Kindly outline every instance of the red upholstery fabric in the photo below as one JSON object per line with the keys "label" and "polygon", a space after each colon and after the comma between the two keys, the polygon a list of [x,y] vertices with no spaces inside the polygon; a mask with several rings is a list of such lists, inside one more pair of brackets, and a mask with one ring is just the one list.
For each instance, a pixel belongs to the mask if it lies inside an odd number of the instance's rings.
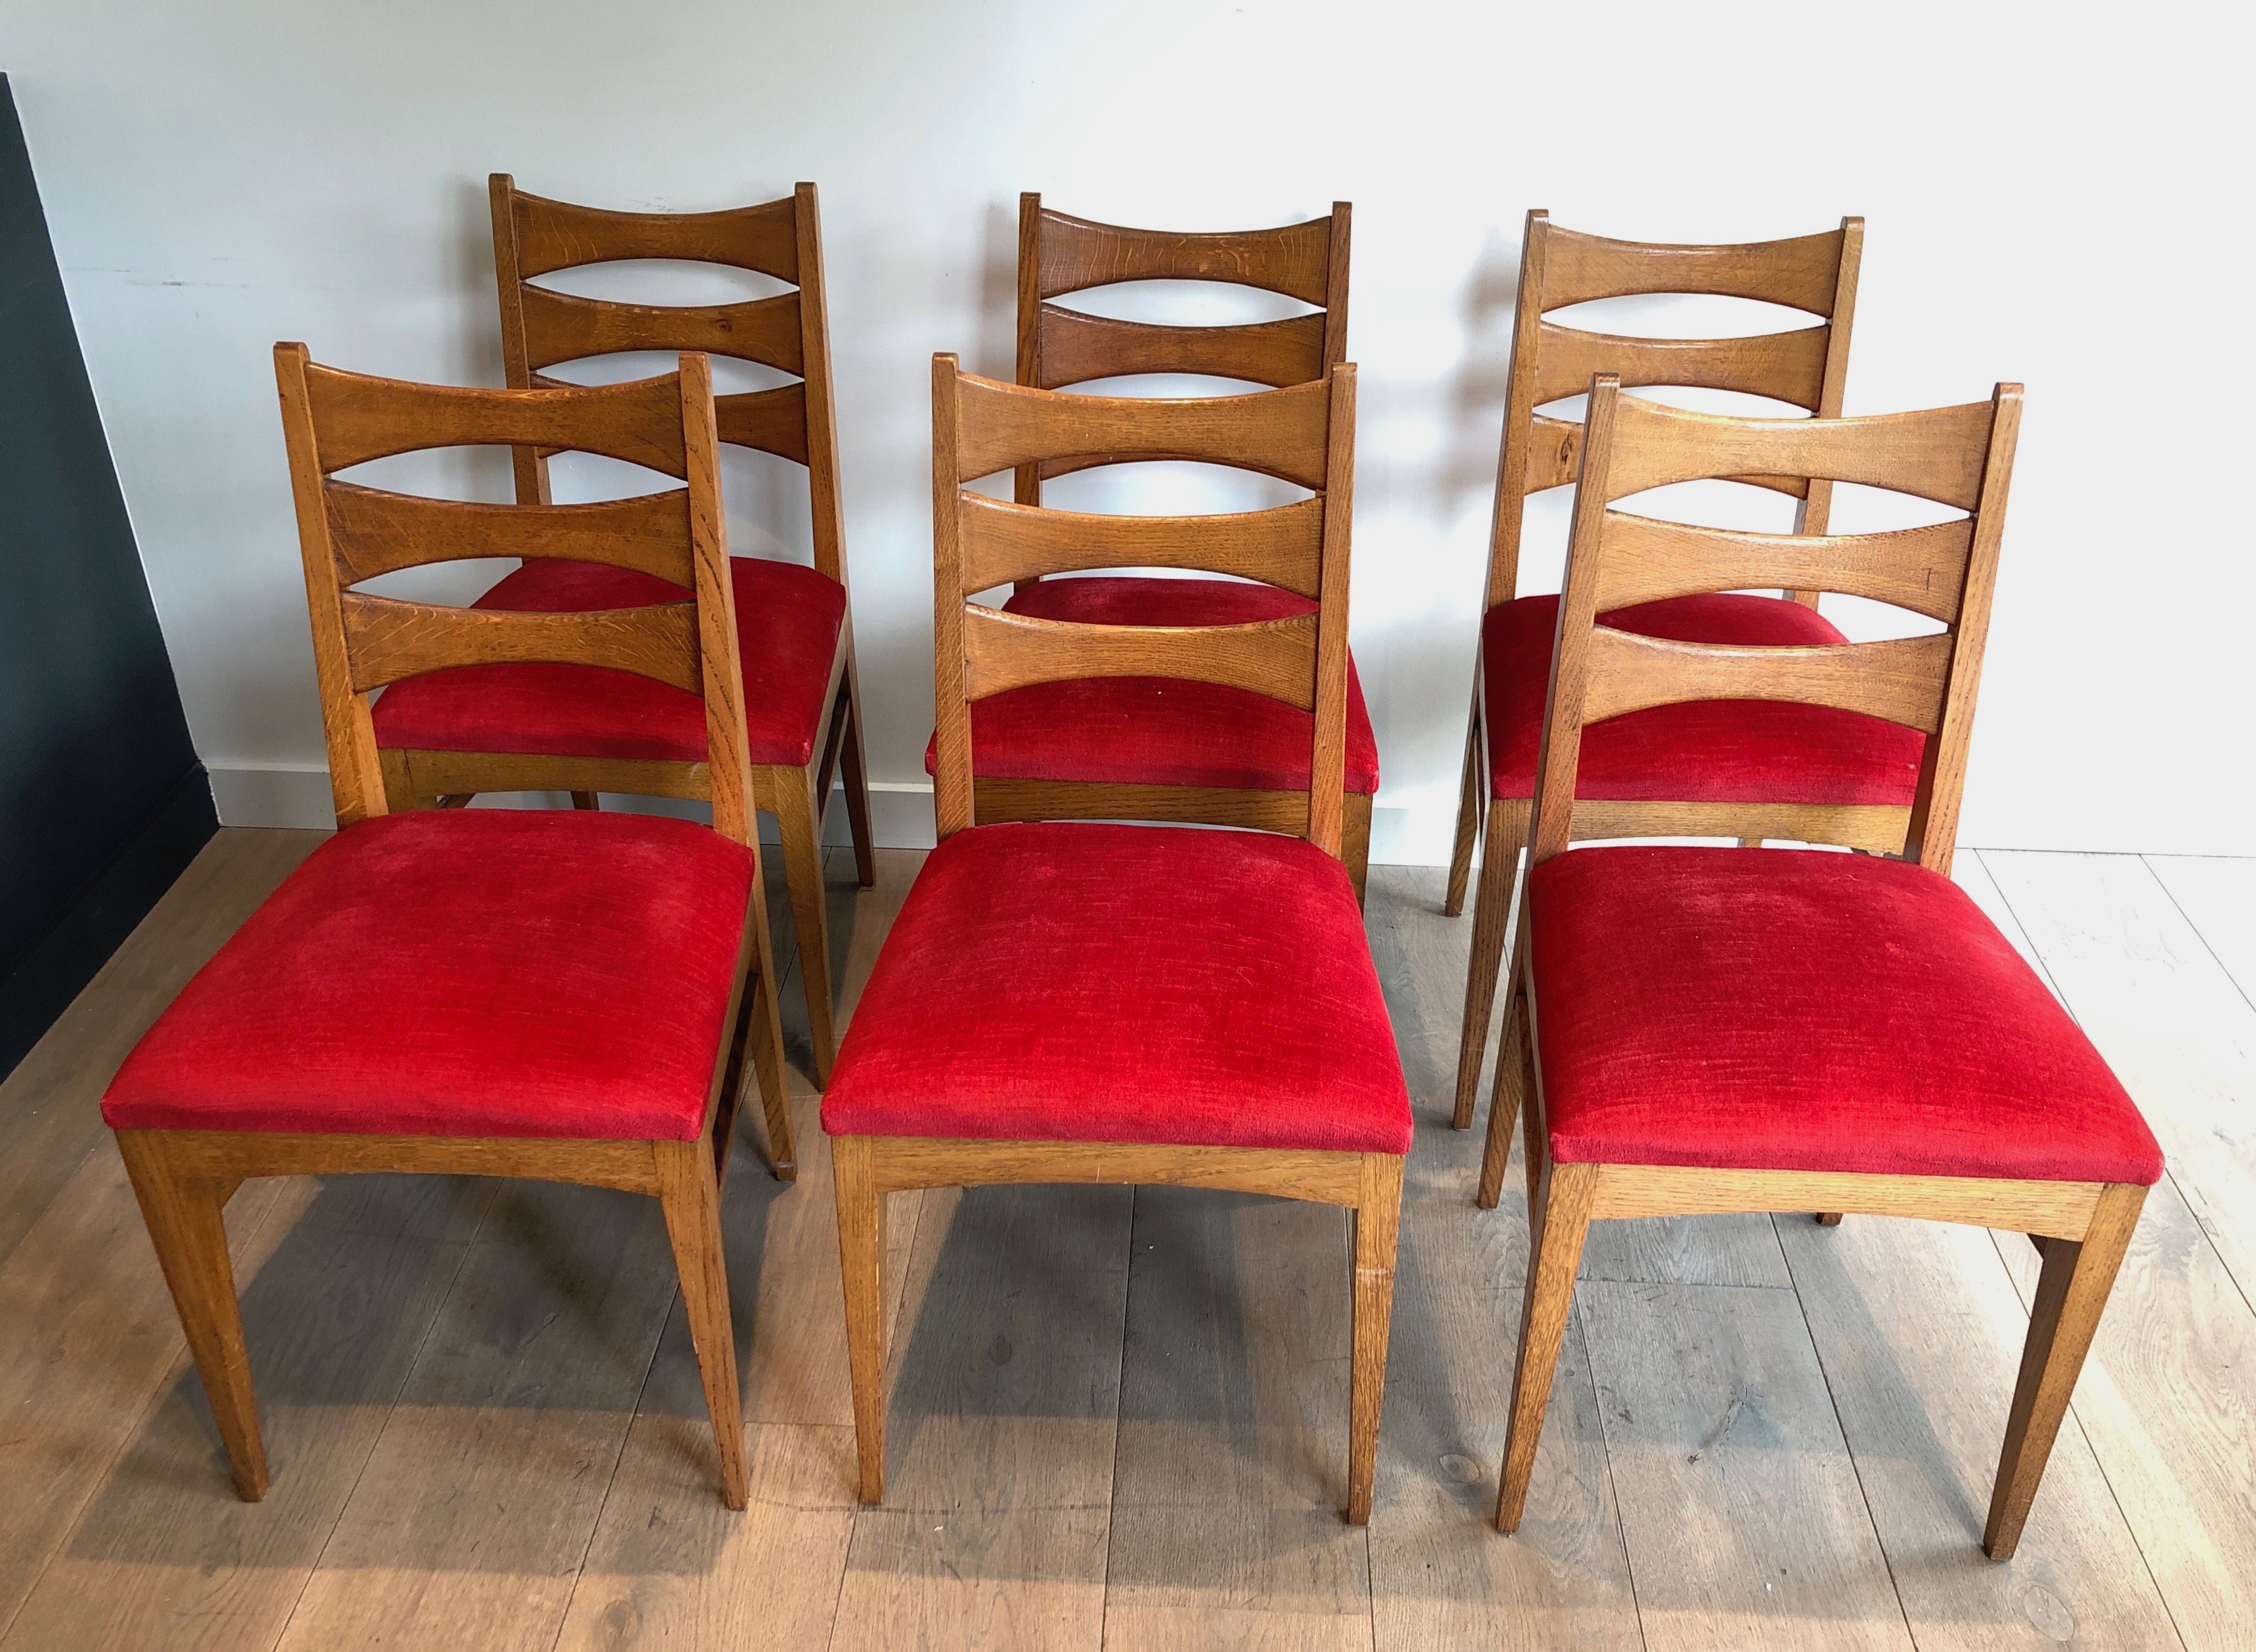
{"label": "red upholstery fabric", "polygon": [[102,1100],[103,1119],[115,1128],[689,1140],[699,1133],[730,995],[750,890],[751,853],[694,822],[624,814],[455,809],[381,816],[347,828],[304,862],[190,982],[128,1057]]}
{"label": "red upholstery fabric", "polygon": [[[1695,702],[1649,709],[1592,724],[1584,731],[1576,795],[1613,801],[1733,801],[1909,805],[1915,791],[1924,737],[1915,730],[1835,709],[1773,702]],[[1533,793],[1559,599],[1555,595],[1519,598],[1490,610],[1483,627],[1483,673],[1492,796],[1529,800]],[[1642,604],[1601,617],[1610,625],[1646,635],[1743,646],[1822,646],[1847,640],[1815,610],[1776,597],[1714,593]]]}
{"label": "red upholstery fabric", "polygon": [[[373,721],[379,745],[385,747],[696,762],[706,757],[705,710],[701,697],[651,680],[610,670],[553,664],[497,664],[461,667],[397,682],[377,699]],[[751,762],[803,766],[812,760],[846,603],[844,587],[811,568],[764,558],[732,557]],[[480,608],[543,611],[585,611],[680,600],[681,589],[645,574],[594,564],[551,560],[528,563],[503,578],[474,605]]]}
{"label": "red upholstery fabric", "polygon": [[1809,851],[1628,846],[1573,850],[1536,868],[1528,885],[1539,1045],[1552,1149],[1558,1161],[2154,1183],[2162,1170],[2161,1153],[2135,1105],[2076,1024],[1963,890],[1941,875],[1899,860]]}
{"label": "red upholstery fabric", "polygon": [[[1205,682],[1139,677],[1080,680],[1034,685],[989,697],[971,708],[974,773],[983,777],[1271,790],[1307,789],[1314,727],[1311,716],[1265,695]],[[1005,605],[1008,611],[1042,618],[1099,624],[1191,625],[1245,623],[1312,611],[1315,604],[1275,587],[1218,581],[1092,575],[1046,580],[1015,593]],[[1351,658],[1349,670],[1344,790],[1372,795],[1378,782],[1378,754],[1369,715]],[[928,745],[926,769],[935,773],[936,752]]]}
{"label": "red upholstery fabric", "polygon": [[1406,1153],[1412,1135],[1406,1086],[1353,890],[1342,865],[1301,840],[1265,834],[1080,822],[979,827],[955,834],[929,856],[887,938],[843,1041],[821,1109],[825,1130],[839,1133],[1140,1142]]}

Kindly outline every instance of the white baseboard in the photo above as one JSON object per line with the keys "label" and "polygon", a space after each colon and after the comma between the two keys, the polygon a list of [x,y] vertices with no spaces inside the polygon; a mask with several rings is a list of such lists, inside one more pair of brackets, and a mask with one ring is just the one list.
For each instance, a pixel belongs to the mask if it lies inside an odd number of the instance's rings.
{"label": "white baseboard", "polygon": [[[222,825],[328,830],[335,823],[327,767],[300,766],[213,767],[209,773],[217,813]],[[934,842],[930,781],[877,781],[871,784],[872,823],[878,845],[891,849],[929,850]],[[1434,835],[1414,830],[1414,810],[1379,805],[1373,810],[1371,860],[1382,865],[1438,865],[1430,846],[1421,841]],[[835,803],[827,812],[825,839],[835,845],[850,842],[845,810]],[[531,794],[481,799],[481,806],[523,806],[536,800]],[[775,841],[772,820],[763,822],[765,840]],[[560,806],[561,796],[544,801]]]}

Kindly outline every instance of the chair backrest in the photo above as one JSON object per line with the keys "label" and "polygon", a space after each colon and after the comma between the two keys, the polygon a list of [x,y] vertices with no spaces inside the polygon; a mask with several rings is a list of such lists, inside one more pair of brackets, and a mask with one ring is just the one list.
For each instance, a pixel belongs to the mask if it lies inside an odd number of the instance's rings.
{"label": "chair backrest", "polygon": [[[846,582],[835,419],[816,187],[801,181],[790,197],[736,209],[686,215],[610,211],[548,200],[518,191],[509,174],[496,173],[489,180],[507,384],[518,388],[559,385],[544,370],[568,362],[627,351],[699,352],[751,362],[800,378],[797,384],[717,396],[717,427],[723,442],[772,453],[808,469],[814,566],[826,576]],[[567,294],[538,284],[537,278],[582,265],[642,258],[702,263],[754,272],[794,286],[797,291],[731,304],[653,306]],[[525,503],[549,501],[545,451],[520,447],[515,455],[518,498]]]}
{"label": "chair backrest", "polygon": [[[1592,382],[1539,765],[1531,865],[1567,848],[1583,728],[1625,713],[1685,701],[1770,700],[1834,707],[1918,729],[1928,736],[1903,854],[1946,874],[1949,871],[2022,399],[2019,385],[1999,385],[1991,401],[1929,411],[1841,420],[1748,420],[1689,413],[1623,394],[1614,375],[1598,374]],[[1896,639],[1810,647],[1736,646],[1656,639],[1603,625],[1597,617],[1626,605],[1762,585],[1846,592],[1916,612],[1942,625],[1942,632]],[[1613,501],[1674,482],[1758,474],[1801,476],[1891,490],[1967,512],[1935,524],[1865,535],[1768,534],[1685,526],[1615,510]]]}
{"label": "chair backrest", "polygon": [[[934,357],[934,495],[937,713],[936,815],[942,839],[973,822],[970,703],[1038,681],[1142,675],[1215,682],[1267,695],[1314,713],[1308,837],[1335,858],[1340,853],[1347,669],[1347,599],[1351,505],[1355,368],[1343,363],[1318,381],[1246,395],[1181,399],[1089,397],[1012,385],[962,373],[953,354]],[[1045,575],[1126,566],[1165,567],[1251,578],[1315,600],[1315,612],[1253,623],[1180,627],[1072,623],[1008,612],[969,601],[976,593]],[[1311,491],[1313,497],[1260,511],[1182,517],[1089,514],[995,499],[962,485],[1005,469],[1096,454],[1113,461],[1181,458],[1264,473]]]}
{"label": "chair backrest", "polygon": [[[1345,359],[1351,208],[1336,201],[1329,216],[1279,228],[1248,231],[1186,233],[1131,229],[1081,219],[1043,208],[1039,193],[1020,195],[1016,378],[1020,385],[1052,390],[1103,378],[1167,373],[1220,377],[1278,388],[1315,381]],[[1099,317],[1048,301],[1088,288],[1141,280],[1202,280],[1267,290],[1318,307],[1302,314],[1265,322],[1222,325],[1168,325]],[[1106,461],[1087,457],[1019,468],[1013,486],[1018,503],[1039,505],[1041,478]]]}
{"label": "chair backrest", "polygon": [[[1823,419],[1840,416],[1864,236],[1863,219],[1846,216],[1838,230],[1780,241],[1707,246],[1617,241],[1553,228],[1545,210],[1527,214],[1519,274],[1485,606],[1491,608],[1515,597],[1526,496],[1575,482],[1584,425],[1536,413],[1539,406],[1585,391],[1593,373],[1611,373],[1627,388],[1672,386],[1733,391],[1785,402]],[[1716,338],[1661,339],[1614,335],[1567,327],[1544,319],[1550,311],[1604,299],[1662,294],[1702,294],[1766,302],[1817,316],[1817,325],[1766,334]],[[1831,482],[1784,475],[1732,477],[1800,498],[1795,531],[1822,534],[1829,522]],[[1795,593],[1814,605],[1815,592]]]}
{"label": "chair backrest", "polygon": [[[710,796],[716,830],[750,845],[754,830],[734,602],[719,484],[710,364],[702,355],[684,356],[675,374],[599,388],[475,389],[434,386],[353,374],[312,364],[304,344],[283,342],[274,349],[336,811],[341,826],[388,811],[370,708],[370,694],[398,680],[471,664],[553,662],[624,670],[704,697]],[[477,444],[603,454],[681,480],[683,487],[588,505],[472,503],[399,493],[339,480],[333,473],[398,453]],[[593,612],[525,612],[438,605],[375,595],[353,588],[385,573],[429,563],[483,558],[553,558],[634,568],[686,588],[681,600]]]}

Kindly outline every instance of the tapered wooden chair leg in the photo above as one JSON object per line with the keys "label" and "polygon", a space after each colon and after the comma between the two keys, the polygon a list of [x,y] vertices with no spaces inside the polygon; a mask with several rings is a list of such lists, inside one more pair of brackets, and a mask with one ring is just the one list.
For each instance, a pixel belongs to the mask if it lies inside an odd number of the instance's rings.
{"label": "tapered wooden chair leg", "polygon": [[1528,1087],[1533,1084],[1533,1052],[1526,996],[1515,981],[1508,1005],[1476,1199],[1480,1209],[1493,1209],[1498,1204],[1515,1124],[1524,1111]]}
{"label": "tapered wooden chair leg", "polygon": [[1498,1531],[1511,1534],[1519,1526],[1569,1311],[1596,1186],[1597,1167],[1586,1164],[1551,1165],[1530,1211],[1532,1238],[1529,1274],[1496,1519]]}
{"label": "tapered wooden chair leg", "polygon": [[849,659],[845,690],[849,703],[848,718],[840,759],[851,839],[855,853],[858,885],[864,888],[875,886],[874,843],[861,707],[853,661]]}
{"label": "tapered wooden chair leg", "polygon": [[805,988],[816,1086],[827,1086],[835,1050],[827,917],[826,886],[821,838],[821,798],[814,796],[812,771],[802,771],[777,801],[783,858],[795,924],[801,976]]}
{"label": "tapered wooden chair leg", "polygon": [[659,1195],[713,1429],[724,1504],[733,1510],[745,1509],[749,1500],[743,1412],[719,1214],[719,1194],[711,1159],[700,1142],[653,1143]]}
{"label": "tapered wooden chair leg", "polygon": [[783,1057],[779,1003],[770,975],[765,970],[748,982],[751,1066],[760,1091],[773,1173],[778,1180],[790,1183],[796,1178],[795,1145]]}
{"label": "tapered wooden chair leg", "polygon": [[592,791],[575,791],[569,793],[574,809],[583,811],[598,811],[600,808],[598,794]]}
{"label": "tapered wooden chair leg", "polygon": [[730,1033],[730,1043],[711,1127],[711,1146],[716,1183],[725,1190],[728,1165],[738,1121],[743,1088],[752,1076],[749,1060],[752,1019],[758,1006],[751,978],[746,978],[739,987]]}
{"label": "tapered wooden chair leg", "polygon": [[1469,968],[1453,1113],[1454,1128],[1468,1129],[1472,1122],[1498,978],[1508,941],[1512,900],[1528,824],[1529,804],[1515,800],[1497,800],[1489,805]]}
{"label": "tapered wooden chair leg", "polygon": [[1443,910],[1446,916],[1456,916],[1462,914],[1484,815],[1481,794],[1484,770],[1482,746],[1484,738],[1479,684],[1477,681],[1468,728],[1461,779],[1461,793]]}
{"label": "tapered wooden chair leg", "polygon": [[1829,1226],[1837,1226],[1843,1219],[1844,1212],[1817,1212],[1815,1218],[1819,1225]]}
{"label": "tapered wooden chair leg", "polygon": [[885,1444],[884,1198],[876,1187],[870,1138],[840,1135],[832,1140],[850,1369],[855,1418],[859,1500],[871,1505],[883,1501]]}
{"label": "tapered wooden chair leg", "polygon": [[159,1140],[145,1131],[119,1131],[116,1137],[229,1458],[236,1488],[243,1501],[258,1501],[268,1488],[269,1478],[222,1214],[227,1184],[185,1179],[175,1173]]}
{"label": "tapered wooden chair leg", "polygon": [[1350,1524],[1366,1525],[1371,1511],[1380,1413],[1386,1371],[1404,1161],[1399,1155],[1373,1154],[1364,1156],[1361,1197],[1353,1215],[1354,1245],[1349,1495],[1345,1517]]}
{"label": "tapered wooden chair leg", "polygon": [[2076,1380],[2145,1200],[2145,1187],[2118,1184],[2104,1189],[2083,1241],[2050,1240],[2043,1247],[2044,1258],[1984,1538],[1984,1550],[1993,1559],[2005,1560],[2013,1554]]}

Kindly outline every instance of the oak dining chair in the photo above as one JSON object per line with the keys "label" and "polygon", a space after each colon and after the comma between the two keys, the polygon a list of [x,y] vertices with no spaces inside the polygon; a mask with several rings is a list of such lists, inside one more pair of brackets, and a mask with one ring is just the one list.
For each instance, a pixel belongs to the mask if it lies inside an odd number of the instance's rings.
{"label": "oak dining chair", "polygon": [[[805,988],[815,1083],[826,1084],[835,1046],[821,820],[841,773],[860,884],[875,880],[867,773],[847,582],[818,203],[814,185],[801,182],[790,197],[733,210],[688,214],[613,212],[544,199],[518,190],[508,174],[493,175],[490,193],[507,384],[520,388],[562,385],[550,369],[624,352],[695,350],[758,364],[797,381],[716,397],[720,440],[805,466],[811,509],[812,567],[766,556],[734,560],[754,802],[777,818]],[[532,786],[536,778],[592,809],[603,792],[694,800],[706,791],[703,717],[695,698],[658,681],[560,666],[509,664],[429,675],[398,686],[377,703],[374,724],[394,808]],[[795,290],[727,304],[657,306],[576,296],[541,284],[539,278],[590,265],[652,258],[723,266],[794,285]],[[506,575],[477,602],[481,610],[580,611],[668,599],[641,568],[539,561]],[[547,449],[523,445],[512,455],[517,498],[526,505],[550,500]]]}
{"label": "oak dining chair", "polygon": [[[1519,1523],[1588,1225],[1596,1218],[1754,1211],[1858,1211],[1979,1225],[2030,1234],[2043,1260],[1982,1544],[1997,1559],[2013,1554],[2096,1326],[2161,1155],[2136,1105],[2041,980],[1949,875],[2021,403],[2020,386],[2000,385],[1989,402],[1871,419],[1758,420],[1686,413],[1625,395],[1610,374],[1591,387],[1537,781],[1530,869],[1515,933],[1503,1063],[1510,1079],[1491,1114],[1477,1198],[1497,1202],[1515,1114],[1523,1106],[1532,1248],[1496,1524],[1508,1533]],[[1650,708],[1721,698],[1832,707],[1883,718],[1927,737],[1904,837],[1885,855],[1781,847],[1570,845],[1585,731]],[[1858,535],[1764,534],[1683,526],[1617,509],[1621,499],[1680,480],[1752,475],[1801,476],[1897,491],[1963,513],[1935,525]],[[1653,638],[1610,623],[1618,610],[1695,593],[1768,586],[1851,593],[1921,615],[1941,630],[1880,642],[1749,646]]]}
{"label": "oak dining chair", "polygon": [[[888,934],[846,1036],[821,1118],[832,1139],[862,1500],[882,1500],[885,1457],[884,1209],[894,1190],[1005,1183],[1161,1183],[1246,1190],[1343,1206],[1354,1215],[1348,1519],[1368,1519],[1409,1113],[1405,1082],[1341,846],[1354,373],[1343,365],[1316,382],[1243,396],[1181,400],[1069,396],[962,375],[953,355],[934,358],[934,495],[940,837]],[[1026,685],[1107,673],[1223,683],[1301,710],[1314,779],[1301,817],[1277,831],[1075,821],[977,824],[976,704]],[[1248,513],[1165,518],[1087,514],[994,499],[962,485],[1005,469],[1091,455],[1181,455],[1286,478],[1310,491],[1306,500]],[[1313,606],[1288,616],[1194,627],[1093,624],[1001,611],[969,600],[981,592],[1095,561],[1244,575],[1300,595]]]}
{"label": "oak dining chair", "polygon": [[[691,355],[673,375],[611,387],[522,391],[442,388],[363,377],[312,364],[302,344],[281,344],[275,358],[339,830],[243,924],[164,1012],[112,1079],[103,1101],[243,1499],[260,1499],[269,1479],[222,1210],[246,1177],[384,1172],[511,1176],[610,1187],[656,1196],[668,1232],[712,1422],[724,1501],[744,1508],[748,1480],[718,1204],[747,1060],[759,1084],[779,1175],[793,1160],[747,759],[709,364]],[[563,662],[649,676],[701,702],[714,822],[564,810],[396,810],[370,727],[370,694],[420,674],[476,661]],[[384,456],[428,448],[509,443],[601,453],[658,472],[684,485],[599,505],[473,504],[380,491],[334,475]],[[651,575],[668,599],[588,615],[441,607],[356,589],[382,575],[444,560],[490,557],[563,558]]]}
{"label": "oak dining chair", "polygon": [[[1059,214],[1030,192],[1020,197],[1016,382],[1045,390],[1156,374],[1199,375],[1280,388],[1318,380],[1345,358],[1350,208],[1341,201],[1328,217],[1252,232],[1181,233],[1124,228]],[[1070,817],[1167,819],[1289,830],[1305,815],[1308,733],[1304,711],[1237,688],[1141,675],[1039,683],[983,702],[975,712],[980,822]],[[1019,582],[1004,609],[1037,618],[1131,625],[1250,624],[1309,611],[1305,597],[1260,582],[1114,575]],[[1177,325],[1107,318],[1054,301],[1093,288],[1152,281],[1213,281],[1258,289],[1314,307],[1280,320],[1238,324]],[[1360,900],[1366,881],[1371,802],[1378,762],[1368,710],[1350,659],[1343,851]],[[1105,455],[1075,455],[1014,468],[1013,497],[1019,505],[1040,505],[1045,479],[1115,462]],[[927,752],[927,769],[937,773],[936,746]]]}
{"label": "oak dining chair", "polygon": [[[1557,597],[1517,594],[1526,498],[1575,481],[1583,426],[1539,410],[1583,392],[1594,371],[1616,372],[1625,385],[1697,387],[1761,397],[1828,418],[1840,414],[1863,242],[1863,221],[1851,216],[1836,231],[1769,243],[1702,246],[1615,241],[1555,228],[1541,210],[1528,213],[1523,245],[1488,571],[1445,912],[1461,913],[1477,846],[1482,860],[1455,1091],[1454,1125],[1471,1125],[1519,864],[1527,837]],[[1900,843],[1919,770],[1921,737],[1885,721],[1828,709],[1748,702],[1660,708],[1595,730],[1584,750],[1573,826],[1576,838],[1678,836],[1841,841],[1879,849]],[[1840,643],[1843,633],[1817,613],[1815,591],[1783,596],[1708,591],[1642,605],[1611,619],[1637,632],[1717,643],[1814,646]],[[1701,294],[1781,307],[1816,321],[1780,332],[1727,337],[1648,338],[1592,332],[1549,319],[1551,313],[1601,300],[1653,294]],[[1797,498],[1796,531],[1821,534],[1829,523],[1833,484],[1820,477],[1731,477]]]}

